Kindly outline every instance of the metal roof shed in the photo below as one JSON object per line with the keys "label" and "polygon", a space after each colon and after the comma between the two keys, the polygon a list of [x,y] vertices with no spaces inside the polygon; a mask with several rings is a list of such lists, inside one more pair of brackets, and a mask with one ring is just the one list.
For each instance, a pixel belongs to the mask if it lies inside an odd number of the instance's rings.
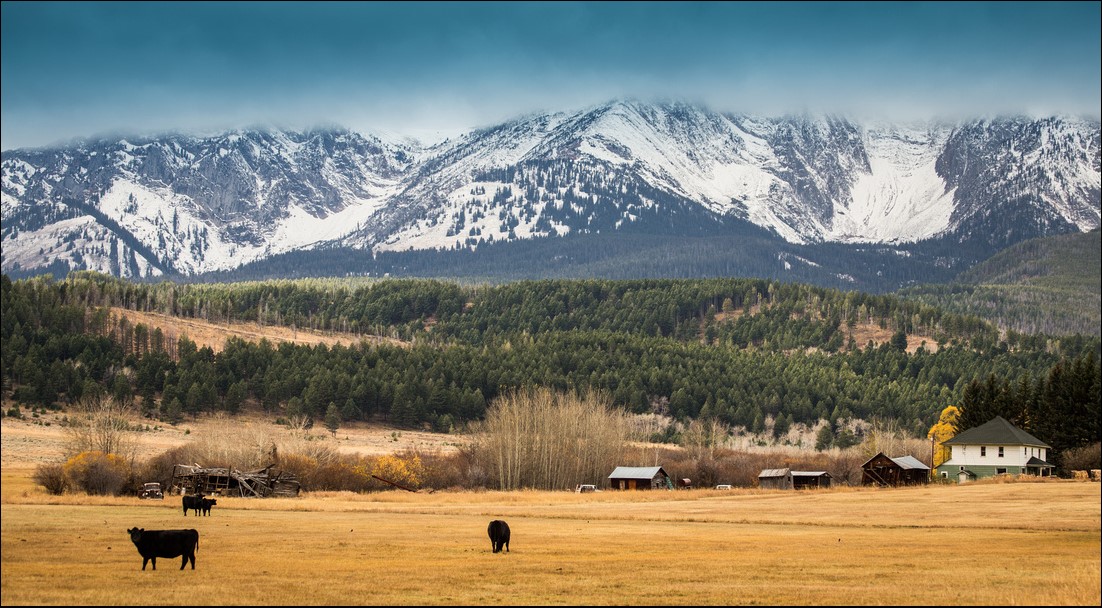
{"label": "metal roof shed", "polygon": [[764,489],[791,489],[794,487],[792,473],[789,468],[780,468],[776,469],[765,469],[760,472],[758,476],[758,487]]}
{"label": "metal roof shed", "polygon": [[806,489],[827,488],[831,486],[832,476],[826,471],[791,471],[793,489]]}
{"label": "metal roof shed", "polygon": [[862,465],[863,472],[862,485],[871,485],[894,486],[920,484],[928,483],[930,468],[926,465],[912,456],[905,456],[890,458],[881,453],[879,453]]}
{"label": "metal roof shed", "polygon": [[672,489],[673,485],[668,475],[659,465],[655,467],[618,467],[608,476],[611,488],[623,490],[662,489]]}

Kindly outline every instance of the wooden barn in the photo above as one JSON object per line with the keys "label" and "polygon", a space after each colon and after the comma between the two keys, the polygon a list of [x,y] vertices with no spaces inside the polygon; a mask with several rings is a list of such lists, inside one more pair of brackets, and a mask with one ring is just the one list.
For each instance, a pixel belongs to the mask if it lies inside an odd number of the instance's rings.
{"label": "wooden barn", "polygon": [[763,489],[793,489],[793,480],[791,471],[787,468],[779,468],[777,469],[765,469],[760,472],[758,476],[758,486]]}
{"label": "wooden barn", "polygon": [[794,489],[812,489],[827,488],[831,487],[832,477],[827,471],[791,471],[792,481]]}
{"label": "wooden barn", "polygon": [[758,487],[765,489],[810,489],[830,487],[832,477],[827,471],[792,471],[786,467],[777,469],[765,469],[760,472],[758,478]]}
{"label": "wooden barn", "polygon": [[863,472],[862,485],[898,486],[905,485],[925,484],[929,482],[930,468],[926,465],[912,456],[905,456],[890,458],[879,452],[878,454],[862,465]]}
{"label": "wooden barn", "polygon": [[174,466],[172,479],[169,487],[173,493],[182,494],[219,495],[249,497],[298,497],[301,485],[293,475],[285,473],[271,474],[272,465],[253,471],[241,471],[231,468],[208,468],[197,465],[178,465]]}
{"label": "wooden barn", "polygon": [[608,477],[612,489],[626,490],[673,489],[673,482],[665,471],[659,466],[654,467],[617,467]]}

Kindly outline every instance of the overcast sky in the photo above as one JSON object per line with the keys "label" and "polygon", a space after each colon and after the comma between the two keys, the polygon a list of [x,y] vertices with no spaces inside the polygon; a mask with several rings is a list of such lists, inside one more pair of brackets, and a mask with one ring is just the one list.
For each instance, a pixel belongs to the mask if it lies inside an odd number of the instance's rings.
{"label": "overcast sky", "polygon": [[576,109],[618,98],[698,101],[715,110],[775,115],[807,111],[909,118],[1007,113],[1099,115],[1102,44],[1100,2],[769,3],[611,2],[554,3],[154,2],[2,2],[0,89],[3,149],[40,146],[74,138],[113,133],[207,132],[261,124],[297,128],[336,124],[356,130],[404,134],[430,141],[535,111]]}

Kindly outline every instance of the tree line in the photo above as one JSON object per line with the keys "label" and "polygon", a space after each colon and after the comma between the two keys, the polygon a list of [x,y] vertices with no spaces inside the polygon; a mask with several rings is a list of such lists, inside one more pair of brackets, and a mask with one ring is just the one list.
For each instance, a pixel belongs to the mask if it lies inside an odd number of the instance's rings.
{"label": "tree line", "polygon": [[972,428],[999,416],[1049,444],[1057,456],[1065,451],[1102,441],[1102,374],[1102,368],[1094,351],[1075,358],[1060,360],[1042,375],[1023,374],[1014,379],[993,374],[974,379],[965,386],[960,404],[960,414],[956,424],[958,430]]}
{"label": "tree line", "polygon": [[[484,418],[488,402],[510,391],[539,387],[562,391],[598,390],[625,412],[667,414],[679,420],[712,419],[745,431],[781,434],[793,424],[830,420],[832,429],[842,429],[841,420],[896,419],[910,434],[922,437],[946,404],[961,403],[972,381],[1047,377],[1059,365],[1068,366],[1099,349],[1098,338],[1031,335],[1005,341],[986,323],[892,298],[760,280],[529,281],[493,286],[414,280],[348,282],[315,280],[221,285],[138,284],[80,272],[62,281],[41,278],[2,282],[3,389],[19,403],[54,408],[99,394],[136,402],[146,415],[171,421],[211,411],[237,412],[251,402],[277,416],[322,420],[334,407],[343,420],[379,420],[406,427],[426,426],[443,432]],[[345,325],[406,338],[407,345],[308,346],[229,339],[220,352],[110,314],[107,305],[227,320],[249,320],[332,329]],[[897,339],[878,346],[846,343],[851,323],[876,323],[895,330]],[[940,348],[907,352],[908,333],[919,330],[938,336]]]}

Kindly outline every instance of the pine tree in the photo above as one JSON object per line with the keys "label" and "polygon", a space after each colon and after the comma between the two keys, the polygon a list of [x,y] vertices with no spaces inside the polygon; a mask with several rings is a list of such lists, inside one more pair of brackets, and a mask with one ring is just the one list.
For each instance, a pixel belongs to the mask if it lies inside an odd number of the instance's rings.
{"label": "pine tree", "polygon": [[328,405],[324,419],[324,425],[335,438],[337,430],[341,427],[341,415],[335,403],[331,402]]}

